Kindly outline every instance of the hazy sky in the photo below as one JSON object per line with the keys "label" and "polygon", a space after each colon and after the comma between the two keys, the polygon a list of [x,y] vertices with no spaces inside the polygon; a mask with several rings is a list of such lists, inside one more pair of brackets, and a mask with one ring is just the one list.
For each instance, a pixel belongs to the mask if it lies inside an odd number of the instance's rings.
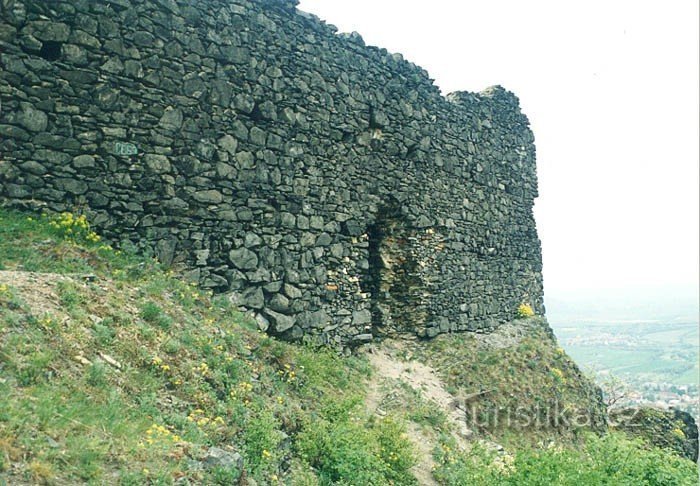
{"label": "hazy sky", "polygon": [[545,291],[548,295],[599,289],[604,292],[680,288],[697,296],[698,274],[698,0],[588,0],[584,1],[542,0],[302,0],[299,9],[316,14],[344,32],[358,31],[368,44],[384,47],[427,69],[444,94],[457,90],[479,91],[496,83],[517,94],[535,132],[540,193],[534,212],[543,246]]}

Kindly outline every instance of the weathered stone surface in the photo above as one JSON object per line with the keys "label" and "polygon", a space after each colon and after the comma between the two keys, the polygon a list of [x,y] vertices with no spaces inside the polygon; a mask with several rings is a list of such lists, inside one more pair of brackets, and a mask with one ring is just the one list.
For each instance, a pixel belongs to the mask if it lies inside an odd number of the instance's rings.
{"label": "weathered stone surface", "polygon": [[72,163],[74,167],[79,169],[84,168],[92,168],[96,165],[94,157],[90,155],[81,155],[74,158]]}
{"label": "weathered stone surface", "polygon": [[222,137],[218,140],[218,144],[221,148],[227,152],[232,155],[235,154],[238,145],[238,141],[232,136],[227,134]]}
{"label": "weathered stone surface", "polygon": [[177,131],[182,127],[183,121],[183,115],[182,110],[168,106],[159,121],[159,126],[167,130],[173,131]]}
{"label": "weathered stone surface", "polygon": [[264,295],[262,289],[258,287],[250,287],[243,290],[241,294],[241,300],[240,304],[245,307],[253,309],[262,309],[264,305]]}
{"label": "weathered stone surface", "polygon": [[271,298],[269,302],[269,308],[275,311],[284,313],[289,312],[290,308],[290,304],[289,299],[282,294],[277,293]]}
{"label": "weathered stone surface", "polygon": [[288,284],[284,284],[283,288],[284,290],[285,295],[292,299],[298,299],[302,297],[303,295],[301,291],[296,287],[294,285]]}
{"label": "weathered stone surface", "polygon": [[308,333],[324,342],[355,346],[375,336],[409,333],[427,337],[454,331],[487,331],[512,318],[520,302],[530,303],[538,314],[543,312],[540,247],[531,210],[537,193],[534,138],[513,94],[497,86],[479,93],[457,92],[443,97],[424,70],[382,50],[366,46],[359,35],[338,36],[331,26],[296,13],[292,2],[209,0],[205,2],[111,2],[107,7],[82,1],[52,0],[50,8],[28,0],[13,1],[31,15],[9,26],[0,22],[0,41],[4,42],[0,70],[0,202],[5,205],[41,204],[57,212],[81,206],[106,238],[117,242],[125,239],[166,259],[189,267],[189,275],[207,288],[234,292],[240,305],[254,310],[260,327],[294,340]]}
{"label": "weathered stone surface", "polygon": [[267,309],[266,308],[265,313],[273,324],[274,331],[277,333],[282,333],[292,328],[296,322],[295,318],[286,315]]}
{"label": "weathered stone surface", "polygon": [[243,458],[239,453],[225,450],[218,447],[209,447],[203,461],[204,465],[208,468],[220,468],[228,470],[236,469],[237,470],[242,471],[244,462]]}
{"label": "weathered stone surface", "polygon": [[326,326],[330,323],[330,318],[326,312],[323,309],[311,312],[305,312],[300,314],[299,321],[300,325],[304,328],[322,328]]}
{"label": "weathered stone surface", "polygon": [[204,190],[202,191],[198,191],[193,194],[194,199],[200,203],[215,204],[221,203],[223,200],[223,195],[219,191],[215,190]]}
{"label": "weathered stone surface", "polygon": [[0,41],[9,42],[15,38],[17,34],[17,29],[13,26],[4,23],[0,23]]}
{"label": "weathered stone surface", "polygon": [[62,47],[62,51],[63,55],[67,61],[76,66],[80,67],[88,65],[87,55],[87,51],[80,46],[72,44],[64,44]]}
{"label": "weathered stone surface", "polygon": [[243,47],[231,46],[221,46],[221,53],[222,59],[228,62],[235,64],[243,64],[247,62],[250,58],[250,54],[248,49]]}
{"label": "weathered stone surface", "polygon": [[256,254],[252,251],[246,248],[239,248],[229,252],[229,258],[231,262],[237,268],[243,270],[249,270],[257,268],[258,262],[258,258]]}
{"label": "weathered stone surface", "polygon": [[152,171],[159,174],[166,173],[170,172],[171,168],[171,164],[166,156],[157,154],[145,154],[144,159],[145,165]]}
{"label": "weathered stone surface", "polygon": [[83,194],[87,191],[88,187],[87,183],[83,181],[70,178],[56,178],[54,182],[57,189],[71,193],[75,195]]}
{"label": "weathered stone surface", "polygon": [[111,74],[121,74],[124,70],[124,64],[117,58],[112,58],[102,65],[101,69]]}
{"label": "weathered stone surface", "polygon": [[21,103],[21,110],[18,116],[18,122],[26,129],[31,132],[40,132],[45,131],[48,125],[48,118],[45,113],[35,108],[30,103]]}
{"label": "weathered stone surface", "polygon": [[324,232],[317,237],[316,242],[315,241],[316,246],[328,246],[332,242],[332,238],[329,234]]}
{"label": "weathered stone surface", "polygon": [[247,233],[245,236],[244,243],[245,247],[249,248],[253,248],[259,246],[263,244],[263,239],[258,236],[257,234],[253,233]]}
{"label": "weathered stone surface", "polygon": [[97,38],[90,34],[81,30],[73,30],[69,38],[69,41],[75,44],[81,45],[95,49],[101,49],[101,42]]}
{"label": "weathered stone surface", "polygon": [[353,342],[357,344],[367,343],[368,342],[372,341],[374,336],[370,333],[365,333],[363,334],[359,334],[354,336],[353,338]]}
{"label": "weathered stone surface", "polygon": [[46,167],[39,163],[34,161],[28,161],[21,164],[20,167],[23,170],[29,173],[37,175],[44,175],[47,171]]}
{"label": "weathered stone surface", "polygon": [[352,321],[353,325],[357,325],[370,324],[372,317],[371,313],[368,309],[353,312]]}
{"label": "weathered stone surface", "polygon": [[0,124],[0,135],[4,138],[13,138],[18,139],[22,141],[26,141],[30,139],[29,133],[25,130],[21,128],[12,125],[8,125]]}
{"label": "weathered stone surface", "polygon": [[156,256],[160,262],[167,266],[171,264],[175,256],[175,252],[177,245],[177,241],[173,239],[167,238],[158,241],[155,248]]}
{"label": "weathered stone surface", "polygon": [[65,42],[68,40],[70,33],[70,28],[67,24],[59,22],[43,21],[44,20],[31,22],[23,29],[23,34],[31,35],[41,41],[48,41]]}

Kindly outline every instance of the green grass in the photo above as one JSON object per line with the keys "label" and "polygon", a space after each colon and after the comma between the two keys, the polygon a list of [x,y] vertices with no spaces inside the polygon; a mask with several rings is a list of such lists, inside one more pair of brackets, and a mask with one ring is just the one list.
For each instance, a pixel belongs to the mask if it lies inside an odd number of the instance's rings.
{"label": "green grass", "polygon": [[[262,485],[413,485],[414,450],[406,435],[408,421],[416,422],[433,436],[449,437],[444,414],[409,386],[399,390],[383,418],[369,416],[365,408],[367,378],[374,372],[362,356],[341,357],[332,350],[288,344],[261,333],[223,297],[201,291],[155,261],[126,250],[116,251],[98,241],[85,223],[77,226],[64,216],[60,221],[0,209],[0,260],[3,270],[17,270],[17,280],[0,284],[0,483],[17,484],[235,484],[247,477]],[[496,387],[476,412],[490,413],[502,406],[546,404],[555,397],[581,401],[583,386],[575,366],[544,335],[534,334],[512,350],[480,350],[469,335],[449,336],[425,344],[422,358],[442,368],[447,382],[457,394],[487,386]],[[446,461],[439,453],[436,474],[440,484],[460,484],[472,474],[491,474],[493,459],[484,466],[452,453]],[[556,457],[545,451],[530,449],[517,457],[515,477],[553,477]],[[204,459],[211,446],[240,453],[244,469],[206,466]],[[566,470],[578,468],[593,478],[603,473],[600,466],[567,445]],[[685,477],[686,463],[644,461],[649,474],[667,474],[670,479]],[[625,443],[605,458],[610,478],[626,466],[630,446]],[[20,282],[24,272],[39,272]],[[485,430],[506,437],[506,430]],[[513,448],[521,447],[517,440],[509,441]]]}
{"label": "green grass", "polygon": [[468,334],[444,335],[426,343],[418,351],[421,361],[432,363],[438,369],[445,383],[459,396],[473,397],[465,404],[468,426],[493,437],[498,441],[517,447],[546,442],[551,439],[566,436],[575,441],[577,430],[589,428],[601,430],[604,426],[605,409],[596,389],[546,331],[544,324],[535,318],[523,324],[531,327],[527,335],[519,341],[507,346],[491,346],[482,344],[479,338]]}
{"label": "green grass", "polygon": [[585,435],[579,448],[552,447],[547,449],[522,449],[512,459],[499,458],[497,454],[477,447],[468,453],[457,453],[446,443],[436,450],[436,460],[439,465],[434,475],[440,483],[452,486],[475,484],[482,486],[571,486],[590,485],[629,486],[643,485],[652,486],[697,486],[698,471],[695,464],[668,451],[646,448],[641,441],[628,439],[622,434],[610,433],[602,437],[591,434]]}
{"label": "green grass", "polygon": [[[363,407],[365,381],[370,372],[367,362],[357,357],[343,358],[330,351],[286,344],[257,332],[255,326],[229,305],[226,298],[212,296],[183,281],[155,262],[72,234],[67,238],[65,227],[47,224],[51,219],[0,210],[0,259],[5,270],[41,272],[37,285],[52,289],[57,298],[40,312],[12,282],[0,288],[0,473],[11,483],[172,484],[177,480],[203,484],[229,484],[241,475],[258,480],[258,484],[369,484],[415,484],[408,470],[413,461],[410,447],[402,437],[402,423],[369,419]],[[244,457],[244,471],[202,467],[202,460],[210,446],[233,448]]]}

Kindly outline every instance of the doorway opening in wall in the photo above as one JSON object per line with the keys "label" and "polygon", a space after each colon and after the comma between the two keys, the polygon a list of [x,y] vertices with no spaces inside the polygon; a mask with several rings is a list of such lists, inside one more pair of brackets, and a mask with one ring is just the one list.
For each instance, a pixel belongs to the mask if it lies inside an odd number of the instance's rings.
{"label": "doorway opening in wall", "polygon": [[371,293],[372,303],[372,333],[376,336],[390,336],[400,334],[414,334],[422,325],[425,320],[424,312],[421,305],[423,288],[420,276],[420,269],[412,250],[415,240],[415,233],[409,225],[398,204],[392,203],[380,207],[376,214],[374,223],[368,227],[368,237],[369,267],[364,287]]}

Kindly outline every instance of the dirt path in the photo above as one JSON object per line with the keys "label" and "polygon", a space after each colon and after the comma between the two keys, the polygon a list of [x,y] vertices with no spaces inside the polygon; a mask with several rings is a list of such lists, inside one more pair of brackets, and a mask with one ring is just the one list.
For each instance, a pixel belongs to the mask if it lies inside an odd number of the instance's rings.
{"label": "dirt path", "polygon": [[[399,341],[386,341],[369,349],[367,356],[375,371],[372,379],[369,384],[366,405],[368,412],[380,415],[385,413],[381,406],[384,400],[401,381],[420,393],[424,400],[431,402],[446,415],[449,429],[458,445],[463,449],[468,449],[468,440],[473,434],[467,427],[464,414],[457,406],[457,400],[447,390],[434,368],[416,361],[407,361],[401,358],[406,349],[406,345]],[[421,485],[437,485],[431,474],[435,466],[432,454],[438,440],[415,423],[410,423],[407,433],[414,446],[418,461],[412,471]]]}
{"label": "dirt path", "polygon": [[433,477],[432,472],[436,465],[433,459],[433,450],[436,444],[436,438],[426,433],[421,427],[414,423],[410,422],[407,429],[408,438],[412,441],[417,459],[417,463],[410,469],[420,485],[427,486],[437,486],[438,484]]}
{"label": "dirt path", "polygon": [[426,400],[435,403],[445,414],[455,439],[460,446],[466,448],[468,439],[472,436],[472,432],[467,428],[465,419],[464,412],[458,408],[456,398],[448,392],[445,385],[439,377],[435,369],[417,361],[406,361],[401,359],[400,355],[404,350],[404,344],[399,341],[386,341],[376,348],[368,357],[370,362],[376,371],[375,383],[371,383],[368,403],[368,407],[371,412],[381,402],[381,382],[389,380],[402,381],[421,393],[422,397]]}

